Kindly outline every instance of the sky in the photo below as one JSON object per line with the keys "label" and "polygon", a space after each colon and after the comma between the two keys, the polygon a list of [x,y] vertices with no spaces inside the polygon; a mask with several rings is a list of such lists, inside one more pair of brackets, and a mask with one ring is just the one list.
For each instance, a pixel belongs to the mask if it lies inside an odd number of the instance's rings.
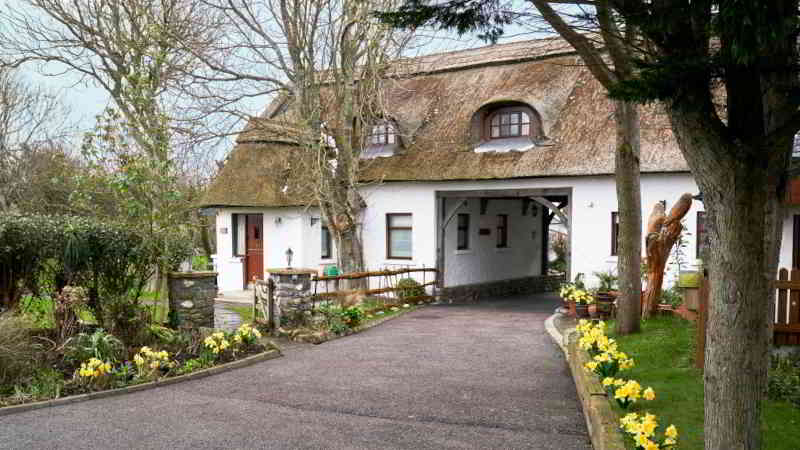
{"label": "sky", "polygon": [[[63,67],[55,63],[49,63],[45,65],[30,64],[22,67],[20,74],[25,80],[31,84],[45,87],[58,93],[62,100],[69,108],[71,122],[76,124],[76,131],[73,140],[76,144],[80,142],[82,135],[93,128],[95,124],[95,117],[103,111],[110,103],[109,95],[101,88],[89,81],[81,82],[78,76],[69,72],[64,72]],[[441,37],[418,50],[419,54],[427,54],[453,50],[470,48],[487,45],[472,35],[457,36],[453,33],[445,34],[440,32],[436,34]],[[266,106],[268,98],[253,99],[243,107],[251,114],[256,114]],[[529,38],[531,35],[520,35],[520,30],[511,28],[500,42],[507,42]],[[232,146],[233,141],[229,140],[220,146],[219,158],[223,157]],[[8,9],[20,5],[20,0],[6,0],[5,4]]]}

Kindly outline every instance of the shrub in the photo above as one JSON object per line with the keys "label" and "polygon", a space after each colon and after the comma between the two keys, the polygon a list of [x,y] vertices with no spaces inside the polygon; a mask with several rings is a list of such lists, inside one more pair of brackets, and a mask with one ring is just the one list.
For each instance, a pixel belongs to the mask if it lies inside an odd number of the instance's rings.
{"label": "shrub", "polygon": [[342,322],[350,328],[354,328],[361,324],[366,316],[364,312],[361,308],[353,306],[342,310],[339,314]]}
{"label": "shrub", "polygon": [[68,340],[65,346],[65,359],[74,364],[81,361],[86,361],[93,358],[103,361],[108,361],[114,363],[120,360],[125,349],[123,343],[117,338],[102,329],[98,329],[92,334],[82,333]]}
{"label": "shrub", "polygon": [[781,401],[788,401],[800,409],[800,353],[793,356],[777,356],[773,357],[769,373],[768,384],[768,395],[771,399]]}
{"label": "shrub", "polygon": [[53,305],[53,300],[48,296],[36,296],[28,295],[21,298],[20,311],[40,328],[51,328],[54,326]]}
{"label": "shrub", "polygon": [[416,297],[425,295],[425,291],[423,287],[415,280],[411,278],[403,278],[398,281],[396,287],[400,290],[396,291],[400,299],[404,300],[404,299]]}
{"label": "shrub", "polygon": [[675,308],[679,307],[683,302],[683,298],[681,294],[678,290],[676,286],[671,287],[673,288],[662,290],[660,302],[666,304],[668,304]]}
{"label": "shrub", "polygon": [[122,225],[106,223],[84,217],[0,214],[0,301],[7,307],[16,307],[25,288],[37,295],[48,294],[52,297],[68,284],[84,288],[88,297],[88,306],[99,312],[104,308],[101,299],[129,296],[132,291],[134,300],[156,267],[175,267],[188,253],[187,244],[179,238],[156,244],[145,238],[142,232]]}

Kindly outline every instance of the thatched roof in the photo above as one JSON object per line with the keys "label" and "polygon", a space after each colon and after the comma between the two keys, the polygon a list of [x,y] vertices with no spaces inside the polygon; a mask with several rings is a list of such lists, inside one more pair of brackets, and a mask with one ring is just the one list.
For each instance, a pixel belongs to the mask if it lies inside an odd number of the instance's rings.
{"label": "thatched roof", "polygon": [[[366,160],[362,174],[365,180],[408,181],[470,180],[557,176],[605,175],[614,172],[615,128],[612,105],[603,89],[560,40],[548,39],[492,46],[404,60],[397,71],[403,75],[385,81],[385,104],[400,133],[402,146],[393,156]],[[287,179],[262,169],[268,166],[277,169],[287,160],[279,153],[291,151],[284,121],[278,115],[259,119],[240,135],[237,146],[204,200],[205,205],[282,206],[302,204],[302,200],[281,191]],[[546,139],[535,140],[534,147],[525,151],[475,152],[474,115],[487,105],[506,101],[520,102],[531,106],[539,116]],[[674,172],[688,171],[665,117],[656,107],[644,107],[641,112],[641,168],[643,172]],[[286,110],[273,104],[269,111]]]}

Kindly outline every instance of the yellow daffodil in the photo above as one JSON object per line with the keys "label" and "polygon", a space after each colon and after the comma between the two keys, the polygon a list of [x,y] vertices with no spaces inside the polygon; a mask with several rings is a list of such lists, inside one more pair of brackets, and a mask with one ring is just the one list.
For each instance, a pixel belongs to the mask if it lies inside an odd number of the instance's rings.
{"label": "yellow daffodil", "polygon": [[655,399],[655,393],[652,387],[648,387],[643,393],[643,398],[649,401],[651,401]]}
{"label": "yellow daffodil", "polygon": [[665,431],[665,436],[666,436],[671,439],[677,439],[678,435],[678,433],[677,428],[673,425],[671,424]]}

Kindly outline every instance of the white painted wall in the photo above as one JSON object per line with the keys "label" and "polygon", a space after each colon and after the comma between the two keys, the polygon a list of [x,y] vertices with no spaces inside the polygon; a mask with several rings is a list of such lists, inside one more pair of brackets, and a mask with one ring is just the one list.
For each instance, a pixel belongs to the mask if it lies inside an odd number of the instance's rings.
{"label": "white painted wall", "polygon": [[[541,274],[542,223],[541,208],[535,204],[530,205],[526,216],[522,215],[521,200],[489,200],[485,215],[480,215],[480,198],[467,198],[467,204],[459,208],[447,226],[445,232],[445,283],[449,286],[480,283],[490,281],[519,278]],[[469,243],[471,247],[467,250],[457,250],[457,214],[470,214]],[[508,214],[508,248],[497,248],[497,214]],[[446,200],[445,209],[448,213],[459,200],[451,198]],[[481,228],[491,230],[489,235],[478,235]],[[532,215],[535,209],[536,215]]]}
{"label": "white painted wall", "polygon": [[[595,285],[597,281],[591,274],[595,271],[616,268],[616,257],[611,256],[611,212],[618,210],[613,176],[592,177],[558,177],[529,179],[438,182],[395,182],[365,187],[361,192],[367,204],[362,227],[366,267],[370,269],[390,267],[435,267],[437,243],[437,214],[441,214],[436,199],[436,191],[559,188],[571,189],[571,277],[580,272],[586,273],[588,284]],[[467,207],[471,214],[471,242],[475,248],[471,253],[456,254],[456,218],[449,224],[446,233],[446,285],[468,284],[540,273],[540,235],[533,239],[531,235],[540,222],[521,217],[520,201],[490,201],[486,216],[479,216],[479,200],[471,198]],[[264,217],[264,240],[265,268],[286,266],[285,250],[290,246],[294,252],[293,266],[322,269],[326,265],[335,263],[335,259],[321,260],[321,222],[316,220],[312,227],[311,217],[319,218],[318,211],[299,208],[226,209],[217,213],[217,262],[220,290],[236,290],[242,287],[242,263],[232,255],[230,230],[232,213],[262,213]],[[690,174],[642,174],[642,192],[643,228],[654,203],[666,199],[668,210],[683,192],[697,194],[698,190]],[[386,213],[412,213],[412,241],[413,255],[411,260],[393,260],[386,257]],[[703,203],[695,201],[685,220],[687,230],[685,256],[689,270],[697,263],[695,249],[697,211],[703,211]],[[800,214],[800,206],[787,211],[784,227],[780,266],[791,266],[792,214]],[[503,251],[494,250],[496,214],[508,212],[509,216],[509,250]],[[667,288],[674,282],[677,268],[668,265]],[[489,227],[492,231],[490,236],[478,236],[478,227]],[[228,228],[228,234],[220,234],[223,228]]]}

